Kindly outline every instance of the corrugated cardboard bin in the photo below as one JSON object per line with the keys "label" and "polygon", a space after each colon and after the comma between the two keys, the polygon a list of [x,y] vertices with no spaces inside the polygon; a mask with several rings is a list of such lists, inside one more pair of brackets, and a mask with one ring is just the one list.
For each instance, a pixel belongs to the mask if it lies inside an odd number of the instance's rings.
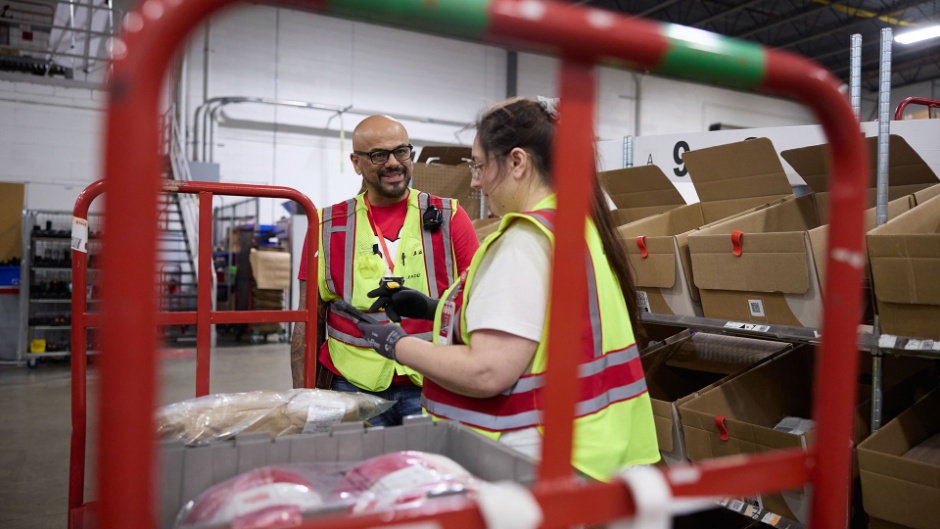
{"label": "corrugated cardboard bin", "polygon": [[702,316],[699,294],[694,285],[692,269],[688,251],[688,236],[691,231],[708,224],[790,196],[791,187],[771,141],[765,137],[688,152],[682,157],[701,202],[684,206],[621,226],[618,231],[627,251],[634,273],[641,309],[654,313],[693,316]]}
{"label": "corrugated cardboard bin", "polygon": [[696,333],[642,355],[642,362],[652,405],[660,451],[666,464],[674,464],[688,461],[678,406],[701,393],[729,380],[770,356],[791,348],[791,344],[729,336]]}
{"label": "corrugated cardboard bin", "polygon": [[645,165],[634,167],[602,172],[598,174],[599,182],[617,208],[612,213],[617,226],[624,224],[685,205],[684,199],[673,184],[657,165]]}
{"label": "corrugated cardboard bin", "polygon": [[[682,402],[679,409],[689,460],[696,461],[719,457],[807,447],[814,443],[815,430],[811,428],[804,433],[796,434],[774,428],[786,417],[811,418],[815,352],[813,347],[803,346],[775,356],[730,380]],[[884,390],[883,416],[889,418],[907,407],[928,388],[936,387],[936,372],[928,371],[930,364],[920,359],[893,359],[885,363],[882,381]],[[802,490],[761,495],[765,509],[791,519],[806,522],[809,495]],[[868,399],[871,394],[870,375],[864,375],[872,360],[863,352],[861,381],[858,387],[858,405],[855,410],[855,429],[852,440],[857,444],[868,436],[871,405]]]}
{"label": "corrugated cardboard bin", "polygon": [[[889,201],[894,200],[938,184],[940,180],[935,173],[902,136],[889,135],[888,163]],[[797,172],[817,195],[820,215],[823,219],[828,219],[829,172],[828,155],[828,144],[818,145],[782,151],[781,155]],[[876,203],[877,171],[877,137],[870,137],[865,139],[868,154],[869,178],[867,193],[867,207],[874,207]]]}
{"label": "corrugated cardboard bin", "polygon": [[883,425],[880,430],[859,445],[857,450],[860,468],[864,508],[869,515],[872,528],[896,528],[935,529],[940,519],[940,444],[937,437],[940,432],[940,389],[939,387],[891,421]]}
{"label": "corrugated cardboard bin", "polygon": [[889,334],[926,339],[940,339],[940,254],[940,195],[870,231],[867,236],[868,255],[871,264],[873,285],[882,331]]}
{"label": "corrugated cardboard bin", "polygon": [[[817,328],[821,325],[822,307],[822,289],[825,271],[825,252],[829,230],[818,208],[819,195],[812,194],[792,199],[714,224],[692,233],[688,239],[695,285],[700,293],[704,315],[710,318],[769,323]],[[889,216],[896,216],[908,210],[913,202],[911,195],[889,202]],[[875,208],[866,211],[865,230],[875,226]]]}

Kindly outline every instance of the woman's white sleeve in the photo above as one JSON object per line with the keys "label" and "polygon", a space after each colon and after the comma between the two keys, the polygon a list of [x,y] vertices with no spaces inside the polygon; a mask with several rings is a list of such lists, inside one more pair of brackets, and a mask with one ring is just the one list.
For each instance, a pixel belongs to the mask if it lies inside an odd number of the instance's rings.
{"label": "woman's white sleeve", "polygon": [[498,330],[535,341],[541,341],[548,297],[551,254],[551,243],[545,234],[529,222],[516,222],[494,242],[481,262],[468,296],[466,319],[468,332],[486,329]]}

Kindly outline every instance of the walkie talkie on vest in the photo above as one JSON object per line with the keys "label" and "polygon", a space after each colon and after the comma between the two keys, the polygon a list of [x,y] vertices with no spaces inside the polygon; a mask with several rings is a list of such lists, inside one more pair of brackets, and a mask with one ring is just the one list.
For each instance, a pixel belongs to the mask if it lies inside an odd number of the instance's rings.
{"label": "walkie talkie on vest", "polygon": [[423,215],[423,229],[433,233],[439,229],[443,222],[443,217],[441,212],[435,205],[430,204]]}

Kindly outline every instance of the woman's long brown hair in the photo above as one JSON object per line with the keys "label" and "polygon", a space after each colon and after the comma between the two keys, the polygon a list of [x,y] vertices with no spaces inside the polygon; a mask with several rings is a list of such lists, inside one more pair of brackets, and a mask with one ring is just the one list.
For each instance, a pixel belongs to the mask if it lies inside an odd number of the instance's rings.
{"label": "woman's long brown hair", "polygon": [[[484,112],[477,122],[478,140],[485,154],[494,156],[498,161],[502,161],[511,150],[518,147],[524,149],[534,161],[536,172],[552,188],[552,146],[554,137],[556,117],[537,101],[524,98],[513,98],[495,106]],[[605,254],[609,264],[620,284],[627,306],[634,335],[639,347],[647,345],[647,337],[639,317],[637,296],[626,252],[616,232],[615,225],[603,191],[595,178],[592,217],[599,232]]]}

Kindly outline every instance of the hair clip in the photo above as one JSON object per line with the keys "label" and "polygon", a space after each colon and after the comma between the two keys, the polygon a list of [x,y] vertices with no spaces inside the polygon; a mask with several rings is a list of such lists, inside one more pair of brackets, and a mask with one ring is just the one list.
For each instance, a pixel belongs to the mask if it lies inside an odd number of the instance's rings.
{"label": "hair clip", "polygon": [[537,96],[537,101],[539,104],[552,120],[558,120],[558,110],[559,98],[549,98],[541,96]]}

